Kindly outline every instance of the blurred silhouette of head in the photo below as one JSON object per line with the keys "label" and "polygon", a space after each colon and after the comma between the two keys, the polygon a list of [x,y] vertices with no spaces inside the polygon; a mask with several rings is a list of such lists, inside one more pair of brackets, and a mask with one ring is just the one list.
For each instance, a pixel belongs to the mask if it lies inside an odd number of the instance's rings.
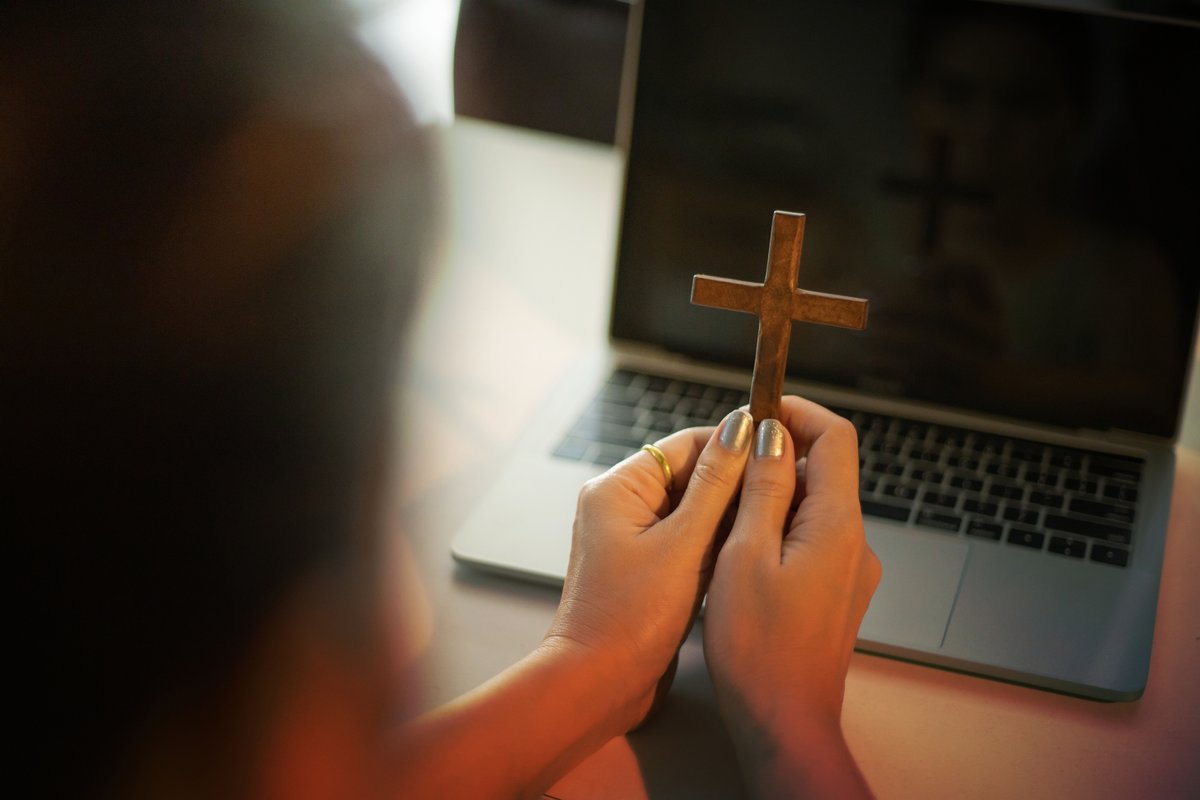
{"label": "blurred silhouette of head", "polygon": [[50,795],[75,793],[111,780],[130,742],[175,706],[193,702],[235,664],[274,605],[304,576],[325,570],[368,595],[399,343],[427,224],[428,169],[420,134],[390,80],[360,49],[346,20],[320,2],[198,1],[193,2],[9,3],[0,12],[0,370],[3,386],[0,444],[12,476],[5,490],[4,528],[17,544],[18,592],[26,625],[14,657],[28,669],[30,769]]}

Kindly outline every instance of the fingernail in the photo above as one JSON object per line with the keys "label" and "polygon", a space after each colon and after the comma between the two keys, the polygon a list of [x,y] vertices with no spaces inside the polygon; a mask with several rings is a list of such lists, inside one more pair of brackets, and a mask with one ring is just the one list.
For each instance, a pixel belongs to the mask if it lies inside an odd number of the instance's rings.
{"label": "fingernail", "polygon": [[781,423],[773,419],[767,419],[760,424],[757,431],[754,454],[756,458],[780,458],[784,452],[784,438],[785,432]]}
{"label": "fingernail", "polygon": [[745,411],[738,409],[729,413],[724,419],[719,437],[720,444],[726,449],[735,453],[741,453],[745,451],[749,444],[753,427],[752,417]]}

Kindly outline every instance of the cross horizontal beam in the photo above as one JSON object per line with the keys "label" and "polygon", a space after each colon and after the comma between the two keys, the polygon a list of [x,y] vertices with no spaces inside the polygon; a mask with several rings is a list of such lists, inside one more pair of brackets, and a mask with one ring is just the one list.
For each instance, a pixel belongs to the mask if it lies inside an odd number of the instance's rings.
{"label": "cross horizontal beam", "polygon": [[[791,302],[791,318],[796,321],[860,330],[866,327],[869,302],[864,299],[840,295],[796,289]],[[726,279],[697,273],[693,279],[691,301],[695,304],[755,314],[759,314],[761,307],[762,284],[735,279]]]}

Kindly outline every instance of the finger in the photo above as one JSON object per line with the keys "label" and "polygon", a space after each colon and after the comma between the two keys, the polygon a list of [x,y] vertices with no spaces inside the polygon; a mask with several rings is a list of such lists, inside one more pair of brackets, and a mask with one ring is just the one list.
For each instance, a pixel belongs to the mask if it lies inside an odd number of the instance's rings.
{"label": "finger", "polygon": [[796,482],[795,451],[791,437],[786,428],[778,420],[764,420],[759,424],[755,437],[752,455],[746,467],[739,504],[738,515],[722,554],[729,551],[750,553],[752,559],[770,553],[778,560]]}
{"label": "finger", "polygon": [[738,490],[749,451],[754,423],[747,411],[736,409],[725,417],[707,441],[689,473],[685,491],[672,518],[678,518],[677,524],[684,529],[711,532],[715,531]]}
{"label": "finger", "polygon": [[718,428],[711,426],[684,429],[673,434],[656,443],[669,458],[674,476],[673,485],[676,501],[683,495],[702,453]]}
{"label": "finger", "polygon": [[716,429],[710,427],[686,429],[672,434],[654,443],[664,456],[670,469],[671,477],[669,484],[666,472],[653,455],[645,450],[640,450],[612,469],[618,473],[627,471],[636,491],[646,502],[648,506],[659,510],[659,516],[664,516],[670,511],[672,498],[677,499],[682,495],[701,453]]}
{"label": "finger", "polygon": [[820,497],[824,495],[838,500],[857,495],[859,480],[858,445],[857,434],[852,424],[844,418],[815,403],[793,396],[783,397],[781,416],[794,441],[796,452],[806,457],[805,474],[805,497]]}

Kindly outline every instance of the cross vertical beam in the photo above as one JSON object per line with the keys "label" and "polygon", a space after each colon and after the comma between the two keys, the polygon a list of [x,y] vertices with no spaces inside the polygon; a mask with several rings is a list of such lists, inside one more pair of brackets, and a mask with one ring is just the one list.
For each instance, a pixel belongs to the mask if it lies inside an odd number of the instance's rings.
{"label": "cross vertical beam", "polygon": [[773,217],[766,276],[762,284],[703,275],[694,275],[691,300],[695,304],[755,314],[760,319],[752,383],[750,413],[756,422],[769,418],[778,419],[793,320],[856,329],[865,328],[868,308],[867,300],[796,289],[805,225],[805,215],[777,210]]}

